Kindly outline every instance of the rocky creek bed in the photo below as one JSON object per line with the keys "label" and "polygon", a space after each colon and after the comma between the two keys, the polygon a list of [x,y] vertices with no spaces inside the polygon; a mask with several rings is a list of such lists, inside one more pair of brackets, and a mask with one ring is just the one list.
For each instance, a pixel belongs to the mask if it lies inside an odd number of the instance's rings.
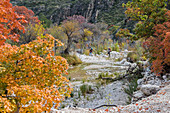
{"label": "rocky creek bed", "polygon": [[[72,71],[70,77],[71,81],[71,84],[74,90],[72,93],[72,97],[67,99],[61,103],[60,109],[68,106],[75,107],[90,108],[94,108],[103,104],[107,104],[126,105],[128,100],[128,95],[125,93],[123,88],[126,87],[125,81],[117,81],[108,83],[104,83],[104,80],[102,84],[97,79],[100,73],[117,74],[121,74],[125,73],[129,66],[129,64],[134,65],[128,62],[127,62],[125,58],[126,58],[128,51],[123,52],[121,53],[115,52],[113,51],[110,58],[103,54],[94,56],[88,56],[76,53],[77,56],[82,60],[83,64],[80,65],[71,69]],[[84,96],[82,93],[81,88],[83,85],[88,89],[92,90],[87,92]],[[115,59],[117,59],[121,57],[123,60],[115,62]],[[74,69],[75,72],[73,72]]]}
{"label": "rocky creek bed", "polygon": [[53,110],[52,113],[96,113],[107,113],[105,112],[114,113],[170,113],[170,85],[167,85],[155,94],[146,98],[144,98],[136,103],[124,106],[121,105],[117,107],[113,107],[108,109],[107,108],[103,109],[97,109],[97,110],[86,108],[67,108],[60,110]]}
{"label": "rocky creek bed", "polygon": [[[74,78],[71,78],[71,84],[74,90],[71,95],[72,97],[67,99],[60,104],[61,105],[59,109],[61,109],[62,110],[57,110],[53,109],[52,112],[63,113],[79,113],[81,112],[86,113],[97,112],[102,113],[107,111],[113,113],[111,112],[115,112],[130,113],[134,111],[137,113],[138,112],[156,113],[157,111],[158,113],[161,108],[155,109],[157,108],[153,105],[159,106],[158,102],[164,102],[163,106],[165,106],[164,111],[166,111],[165,113],[170,113],[166,110],[169,110],[170,103],[169,94],[168,97],[169,91],[168,87],[169,88],[170,86],[165,85],[161,85],[163,84],[170,83],[170,79],[166,77],[168,77],[168,75],[164,76],[164,80],[161,80],[157,77],[155,75],[151,74],[149,69],[145,69],[147,71],[142,74],[145,76],[137,81],[138,85],[138,91],[134,92],[132,97],[133,97],[131,101],[133,103],[138,102],[140,99],[139,103],[127,105],[128,100],[129,102],[128,96],[123,89],[127,87],[126,79],[114,81],[114,82],[105,83],[101,84],[97,79],[100,73],[106,73],[115,75],[116,73],[120,75],[125,73],[129,66],[135,66],[136,64],[137,63],[133,63],[127,62],[126,58],[128,51],[126,51],[121,53],[116,52],[112,52],[111,57],[112,58],[109,58],[105,55],[87,56],[76,53],[79,58],[83,61],[83,64],[73,68],[72,70],[76,69],[76,71],[75,72],[71,72],[70,76]],[[149,102],[142,99],[154,94],[158,91],[165,86],[167,86],[166,91],[168,93],[164,93],[167,97],[167,101],[165,97],[161,97],[159,95],[163,96],[162,95],[162,94],[158,92],[157,96],[158,95],[161,99],[154,100],[154,95],[153,98],[145,99],[150,101]],[[119,106],[117,107],[102,107],[98,110],[93,110],[93,108],[95,108],[101,105],[111,105],[113,104]],[[84,96],[81,90],[82,86],[87,88],[85,89],[89,89]],[[116,61],[115,63],[115,59],[121,58],[121,61]],[[151,108],[146,107],[151,103]],[[152,110],[153,108],[156,112],[151,112]],[[145,62],[141,63],[145,64]],[[159,105],[162,106],[162,104]]]}

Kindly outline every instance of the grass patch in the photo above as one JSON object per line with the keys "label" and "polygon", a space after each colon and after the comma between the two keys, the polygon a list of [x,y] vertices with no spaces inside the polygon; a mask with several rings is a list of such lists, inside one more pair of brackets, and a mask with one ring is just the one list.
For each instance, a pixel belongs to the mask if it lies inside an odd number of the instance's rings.
{"label": "grass patch", "polygon": [[131,96],[133,95],[133,92],[137,91],[137,85],[138,87],[137,80],[139,79],[134,79],[136,80],[131,81],[126,89],[125,87],[124,89],[125,93],[126,93]]}
{"label": "grass patch", "polygon": [[129,52],[131,53],[128,53],[127,57],[127,61],[131,62],[132,63],[137,62],[139,59],[139,55],[138,57],[137,53],[133,52]]}
{"label": "grass patch", "polygon": [[115,62],[118,62],[119,60],[119,62],[123,60],[123,57],[119,57],[118,59],[115,59]]}
{"label": "grass patch", "polygon": [[115,77],[115,75],[111,74],[109,76],[108,72],[106,73],[100,73],[98,76],[98,78],[109,77]]}
{"label": "grass patch", "polygon": [[101,85],[99,86],[104,85],[105,85],[110,83],[114,81],[110,79],[111,80],[107,79],[103,80],[102,78],[117,78],[118,77],[117,73],[113,74],[108,74],[108,72],[106,73],[100,73],[98,76],[98,78],[96,78],[96,83],[99,85],[97,86]]}
{"label": "grass patch", "polygon": [[87,93],[88,94],[92,94],[94,90],[93,90],[91,85],[83,84],[84,85],[80,86],[80,90],[82,95],[85,97]]}
{"label": "grass patch", "polygon": [[70,55],[62,54],[61,56],[65,58],[69,64],[70,65],[77,65],[82,63],[81,59],[74,54],[75,55]]}
{"label": "grass patch", "polygon": [[128,94],[129,95],[128,98],[127,104],[130,104],[131,102],[132,97],[133,93],[133,92],[137,91],[137,85],[138,87],[137,80],[139,79],[135,79],[133,80],[129,83],[127,88],[124,88],[124,92]]}
{"label": "grass patch", "polygon": [[83,64],[85,63],[81,64],[80,64],[76,66],[73,67],[75,68],[68,69],[68,76],[67,76],[69,80],[70,77],[72,81],[74,79],[82,81],[87,79],[89,76],[90,78],[90,76],[86,74],[86,70],[83,70],[83,68],[87,65],[89,64]]}

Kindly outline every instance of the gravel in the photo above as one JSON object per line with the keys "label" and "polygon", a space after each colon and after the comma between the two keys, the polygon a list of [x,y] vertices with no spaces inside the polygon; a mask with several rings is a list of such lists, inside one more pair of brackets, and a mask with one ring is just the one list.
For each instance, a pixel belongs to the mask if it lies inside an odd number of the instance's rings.
{"label": "gravel", "polygon": [[52,112],[50,113],[107,113],[105,112],[112,113],[170,113],[170,85],[167,85],[167,86],[163,88],[154,95],[152,95],[139,101],[134,104],[127,105],[123,106],[114,107],[107,109],[95,109],[97,110],[86,108],[67,108],[60,110],[52,110]]}

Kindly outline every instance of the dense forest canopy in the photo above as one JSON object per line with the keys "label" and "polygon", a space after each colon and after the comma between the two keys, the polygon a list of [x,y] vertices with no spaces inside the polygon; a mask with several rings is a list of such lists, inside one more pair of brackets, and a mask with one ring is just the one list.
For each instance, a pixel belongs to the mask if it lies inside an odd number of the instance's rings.
{"label": "dense forest canopy", "polygon": [[10,1],[14,4],[13,5],[25,6],[30,9],[34,11],[37,16],[40,16],[40,21],[43,15],[45,15],[45,17],[54,23],[59,23],[63,21],[66,17],[76,15],[81,15],[85,17],[88,21],[89,22],[95,23],[98,22],[104,22],[110,25],[115,24],[121,21],[125,18],[125,16],[122,12],[126,11],[125,10],[122,6],[122,3],[126,3],[128,0],[85,0],[33,0],[35,1],[29,0],[12,0]]}

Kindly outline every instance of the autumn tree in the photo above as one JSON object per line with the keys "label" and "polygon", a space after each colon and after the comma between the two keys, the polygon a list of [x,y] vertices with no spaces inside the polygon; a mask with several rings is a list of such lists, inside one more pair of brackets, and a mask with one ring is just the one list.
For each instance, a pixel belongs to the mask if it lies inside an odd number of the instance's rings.
{"label": "autumn tree", "polygon": [[10,2],[9,4],[10,0],[1,0],[0,5],[0,45],[3,45],[7,39],[10,39],[14,41],[20,41],[18,40],[19,36],[18,31],[22,31],[23,33],[25,30],[23,25],[22,27],[22,23],[27,23],[27,21],[26,21],[24,16],[20,16],[16,13],[15,12],[13,8],[11,3]]}
{"label": "autumn tree", "polygon": [[53,49],[55,41],[59,47],[62,43],[60,42],[50,35],[46,34],[45,36],[40,36],[35,40],[27,44],[23,45],[19,47],[16,46],[12,46],[8,44],[2,45],[0,47],[0,112],[23,112],[21,113],[30,112],[41,112],[45,111],[50,112],[51,108],[55,106],[56,109],[62,100],[67,96],[69,96],[71,89],[66,78],[62,76],[63,73],[67,73],[68,65],[66,60],[60,56],[54,56]]}
{"label": "autumn tree", "polygon": [[77,21],[66,21],[62,23],[62,27],[63,31],[67,36],[68,40],[67,41],[67,46],[65,50],[64,51],[65,54],[68,54],[70,51],[71,46],[75,35],[79,34],[79,32],[78,32],[80,28],[79,29],[79,25]]}
{"label": "autumn tree", "polygon": [[[67,36],[63,31],[63,29],[60,25],[54,24],[50,26],[51,27],[46,29],[46,33],[51,34],[55,39],[59,39],[62,43],[66,43],[67,41]],[[67,45],[63,45],[65,46],[57,47],[55,45],[54,50],[56,54],[58,49],[59,53],[62,53],[65,47],[67,47]]]}
{"label": "autumn tree", "polygon": [[164,24],[159,24],[154,27],[155,33],[149,38],[144,42],[144,45],[145,49],[149,50],[150,55],[152,63],[152,67],[151,67],[154,72],[158,75],[164,74],[166,73],[170,73],[169,68],[170,70],[170,11],[169,11],[166,13],[169,17],[169,21],[162,23]]}
{"label": "autumn tree", "polygon": [[[68,54],[70,50],[71,46],[74,43],[72,42],[80,43],[81,47],[82,52],[85,46],[86,45],[90,45],[89,43],[87,44],[86,42],[94,40],[98,42],[102,40],[102,41],[109,38],[109,31],[107,29],[107,24],[102,23],[98,23],[94,25],[95,24],[88,23],[84,17],[79,15],[75,15],[71,17],[69,17],[65,20],[63,22],[61,26],[68,39],[67,42],[67,46],[64,52],[64,53]],[[99,43],[95,44],[98,46]]]}
{"label": "autumn tree", "polygon": [[141,38],[146,39],[153,35],[155,31],[153,28],[154,26],[158,24],[162,24],[163,22],[167,21],[167,16],[165,16],[165,14],[167,11],[166,6],[167,6],[166,2],[167,0],[132,0],[132,2],[129,1],[129,2],[125,4],[123,2],[122,6],[127,8],[126,9],[125,13],[128,19],[134,21],[138,22],[135,26],[134,30],[133,28],[134,34],[131,34],[129,30],[125,29],[120,29],[120,31],[115,35],[122,37],[130,37],[132,39],[137,40]]}
{"label": "autumn tree", "polygon": [[49,29],[48,27],[46,32],[49,34],[50,34],[57,39],[61,40],[66,37],[63,36],[65,35],[63,31],[62,27],[56,24],[53,24]]}
{"label": "autumn tree", "polygon": [[80,37],[79,42],[81,45],[81,51],[83,54],[84,49],[87,44],[84,42],[90,41],[91,37],[92,39],[93,33],[93,32],[86,28],[82,29],[80,31],[81,39]]}
{"label": "autumn tree", "polygon": [[87,22],[86,18],[80,15],[75,15],[71,16],[67,17],[68,18],[64,21],[76,21],[80,24],[87,23]]}
{"label": "autumn tree", "polygon": [[154,31],[153,27],[158,24],[162,24],[163,22],[167,21],[167,16],[165,16],[166,11],[167,13],[166,5],[167,7],[166,1],[168,0],[133,0],[131,3],[130,1],[127,3],[122,5],[128,9],[125,12],[125,13],[129,19],[130,18],[131,20],[138,21],[135,28],[134,27],[134,32],[136,36],[136,40],[140,38],[144,38],[146,39],[153,35]]}
{"label": "autumn tree", "polygon": [[21,36],[19,40],[19,44],[23,44],[28,43],[33,40],[38,36],[41,34],[43,34],[44,30],[44,29],[38,18],[39,17],[36,17],[33,11],[29,9],[28,9],[24,6],[15,6],[13,7],[16,13],[20,16],[24,16],[28,23],[22,25],[26,26],[25,27],[26,31],[25,33],[20,32],[20,36]]}
{"label": "autumn tree", "polygon": [[26,112],[49,112],[52,107],[58,108],[59,104],[64,98],[69,96],[71,89],[66,78],[62,76],[63,73],[67,74],[66,70],[68,69],[68,65],[66,60],[60,56],[54,56],[53,48],[56,41],[56,45],[60,46],[63,44],[50,35],[46,34],[47,35],[39,35],[36,39],[27,44],[19,46],[20,47],[14,46],[9,45],[11,44],[5,44],[6,39],[10,39],[14,41],[18,41],[19,36],[17,31],[24,31],[22,24],[27,22],[24,16],[18,16],[15,12],[8,0],[1,0],[0,5],[0,112],[17,112],[15,113],[21,112],[25,113]]}
{"label": "autumn tree", "polygon": [[19,45],[28,43],[34,40],[39,36],[43,35],[45,31],[45,29],[41,23],[33,24],[29,23],[26,27],[25,25],[26,32],[25,33],[21,33],[20,36],[19,41]]}
{"label": "autumn tree", "polygon": [[[107,41],[110,37],[109,31],[107,30],[108,26],[107,24],[103,23],[97,23],[93,25],[93,29],[92,30],[94,39],[93,37],[93,41],[96,47],[96,48],[98,52],[99,48],[100,44],[105,45],[106,39]],[[108,48],[103,46],[103,50],[105,48],[106,49]]]}
{"label": "autumn tree", "polygon": [[145,44],[146,51],[149,51],[151,62],[152,60],[152,67],[153,71],[159,75],[164,70],[165,73],[167,69],[165,68],[169,66],[169,62],[170,61],[164,60],[168,58],[167,52],[169,51],[167,45],[168,41],[167,43],[163,40],[168,40],[169,38],[167,29],[168,31],[169,27],[169,11],[170,10],[166,9],[167,4],[167,0],[133,0],[131,3],[130,1],[127,3],[122,5],[128,9],[125,12],[130,19],[138,22],[135,27],[134,30],[134,34],[130,34],[127,30],[124,30],[126,32],[122,32],[123,30],[120,30],[119,34],[116,34],[120,36],[131,37],[131,39],[136,39],[134,40],[143,39],[146,41]]}
{"label": "autumn tree", "polygon": [[29,9],[28,9],[24,6],[15,6],[13,7],[16,13],[20,16],[24,16],[25,18],[28,22],[29,23],[35,24],[36,23],[37,24],[41,21],[37,18],[39,17],[36,17],[33,11]]}

